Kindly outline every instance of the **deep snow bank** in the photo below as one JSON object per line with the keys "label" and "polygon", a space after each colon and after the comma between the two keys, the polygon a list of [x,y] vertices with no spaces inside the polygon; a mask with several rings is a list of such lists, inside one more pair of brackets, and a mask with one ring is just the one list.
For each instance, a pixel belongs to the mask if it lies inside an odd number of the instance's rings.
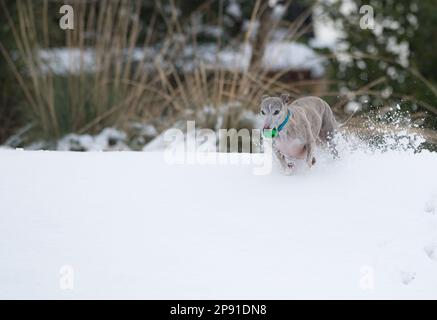
{"label": "deep snow bank", "polygon": [[437,189],[437,154],[425,152],[419,154],[391,152],[373,155],[357,152],[337,161],[322,161],[309,172],[293,176],[284,176],[275,171],[271,175],[259,176],[253,174],[252,165],[170,165],[165,162],[162,153],[76,153],[9,151],[0,151],[0,298],[437,298],[437,218],[436,213]]}

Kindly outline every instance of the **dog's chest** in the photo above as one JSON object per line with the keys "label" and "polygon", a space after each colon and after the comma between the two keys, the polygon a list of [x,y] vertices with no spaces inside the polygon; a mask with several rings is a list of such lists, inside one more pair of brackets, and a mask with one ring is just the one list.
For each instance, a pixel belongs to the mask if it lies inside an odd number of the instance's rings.
{"label": "dog's chest", "polygon": [[305,155],[305,146],[304,142],[300,139],[298,138],[294,138],[286,136],[282,136],[280,135],[275,139],[273,143],[273,147],[275,148],[286,157],[299,159],[304,157]]}

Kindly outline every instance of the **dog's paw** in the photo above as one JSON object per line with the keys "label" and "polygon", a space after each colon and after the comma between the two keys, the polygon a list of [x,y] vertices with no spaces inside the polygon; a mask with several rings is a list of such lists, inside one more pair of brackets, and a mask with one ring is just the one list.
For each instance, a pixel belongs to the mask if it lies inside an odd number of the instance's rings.
{"label": "dog's paw", "polygon": [[308,160],[306,161],[308,168],[312,168],[312,167],[316,162],[315,158],[310,159],[312,160]]}
{"label": "dog's paw", "polygon": [[432,215],[436,215],[437,211],[436,209],[437,205],[437,197],[435,196],[432,197],[432,198],[428,200],[425,204],[424,211]]}
{"label": "dog's paw", "polygon": [[416,273],[414,272],[404,271],[400,271],[400,274],[399,272],[401,282],[405,285],[410,285],[410,283],[416,279]]}
{"label": "dog's paw", "polygon": [[284,167],[284,173],[287,175],[291,175],[293,173],[294,165],[293,163],[287,163]]}
{"label": "dog's paw", "polygon": [[430,242],[432,243],[428,243],[424,248],[424,250],[427,256],[432,260],[437,261],[437,243],[435,242]]}

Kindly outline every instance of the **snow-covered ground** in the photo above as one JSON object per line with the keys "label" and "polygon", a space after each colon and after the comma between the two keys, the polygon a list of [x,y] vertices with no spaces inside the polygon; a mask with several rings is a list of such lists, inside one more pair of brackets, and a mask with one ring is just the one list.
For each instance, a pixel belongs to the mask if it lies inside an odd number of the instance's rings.
{"label": "snow-covered ground", "polygon": [[[0,158],[0,298],[316,298],[437,298],[437,154],[426,152],[418,154],[392,151],[373,154],[358,151],[344,155],[340,161],[322,160],[310,171],[293,176],[285,176],[274,170],[270,175],[253,175],[254,164],[202,165],[169,165],[162,152],[99,152],[77,153],[1,150]],[[249,155],[233,155],[236,160]]]}
{"label": "snow-covered ground", "polygon": [[[271,71],[292,70],[310,70],[315,78],[323,75],[325,71],[324,63],[325,59],[308,46],[297,42],[281,40],[276,40],[268,43],[263,59],[263,67]],[[187,46],[182,56],[182,61],[176,61],[176,64],[181,64],[185,71],[189,72],[193,71],[194,67],[200,63],[204,63],[210,68],[219,68],[244,71],[248,69],[252,53],[252,49],[250,45],[242,45],[237,48],[227,48],[219,50],[216,44],[203,44],[195,47]],[[84,69],[93,73],[96,69],[96,52],[92,49],[85,49],[82,51],[78,49],[62,48],[46,50],[40,50],[40,57],[43,62],[42,71],[46,72],[49,70],[56,74],[77,73]],[[143,59],[146,63],[146,68],[154,68],[154,60],[159,54],[159,50],[154,48],[135,48],[132,53],[131,59],[138,62]],[[194,53],[197,58],[193,60]]]}

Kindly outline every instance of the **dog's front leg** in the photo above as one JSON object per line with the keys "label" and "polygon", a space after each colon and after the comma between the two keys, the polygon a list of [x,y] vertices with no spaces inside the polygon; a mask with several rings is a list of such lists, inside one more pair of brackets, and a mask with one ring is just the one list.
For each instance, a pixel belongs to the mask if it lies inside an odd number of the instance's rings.
{"label": "dog's front leg", "polygon": [[276,158],[277,158],[282,170],[283,171],[287,174],[290,174],[291,172],[291,167],[290,167],[288,162],[284,155],[277,149],[274,149],[274,151]]}

